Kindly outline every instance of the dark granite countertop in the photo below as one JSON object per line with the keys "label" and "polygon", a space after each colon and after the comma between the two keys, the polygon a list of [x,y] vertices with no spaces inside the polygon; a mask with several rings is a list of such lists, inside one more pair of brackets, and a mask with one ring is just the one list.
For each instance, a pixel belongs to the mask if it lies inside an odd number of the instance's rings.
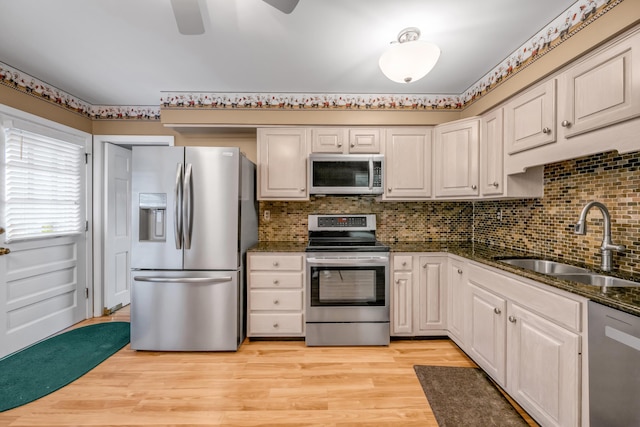
{"label": "dark granite countertop", "polygon": [[[517,258],[540,258],[540,256],[526,252],[478,243],[466,242],[383,242],[389,245],[392,253],[430,253],[439,252],[452,254],[515,274],[575,294],[579,295],[604,305],[618,309],[636,316],[640,316],[640,287],[615,287],[609,288],[603,293],[602,288],[560,279],[500,262],[499,260],[510,257]],[[306,242],[260,242],[248,251],[253,252],[305,252]],[[640,276],[636,275],[621,274],[615,272],[605,273],[640,283]],[[586,268],[590,267],[561,259],[544,258],[547,259]],[[596,273],[603,273],[597,269],[589,268]]]}

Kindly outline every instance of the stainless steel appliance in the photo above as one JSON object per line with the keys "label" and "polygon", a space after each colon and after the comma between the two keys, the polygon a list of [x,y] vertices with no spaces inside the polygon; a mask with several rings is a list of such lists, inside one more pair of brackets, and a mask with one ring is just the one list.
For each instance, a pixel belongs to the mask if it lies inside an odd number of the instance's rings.
{"label": "stainless steel appliance", "polygon": [[310,172],[310,194],[383,194],[383,187],[384,155],[375,154],[311,154],[309,158]]}
{"label": "stainless steel appliance", "polygon": [[306,262],[307,267],[306,310],[306,346],[319,346],[388,345],[390,340],[389,268],[389,247],[377,241],[375,236],[376,224],[376,215],[309,215],[308,231],[309,235]]}
{"label": "stainless steel appliance", "polygon": [[246,249],[257,242],[257,213],[255,199],[255,166],[236,148],[202,147],[134,147],[132,158],[132,231],[133,241],[131,255],[131,347],[136,350],[197,351],[235,351],[244,339],[245,274],[244,270]]}
{"label": "stainless steel appliance", "polygon": [[637,400],[640,395],[640,317],[636,316],[590,301],[588,306],[589,364],[589,400],[590,426],[595,427],[640,426],[640,407]]}

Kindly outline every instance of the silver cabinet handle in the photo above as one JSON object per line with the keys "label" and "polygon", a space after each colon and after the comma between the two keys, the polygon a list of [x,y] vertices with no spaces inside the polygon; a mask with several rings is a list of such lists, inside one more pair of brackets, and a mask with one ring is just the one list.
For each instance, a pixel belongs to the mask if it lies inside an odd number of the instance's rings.
{"label": "silver cabinet handle", "polygon": [[513,316],[509,316],[508,318],[509,322],[514,323],[516,323],[516,318]]}
{"label": "silver cabinet handle", "polygon": [[496,189],[499,185],[499,183],[498,182],[493,182],[492,186],[493,185]]}
{"label": "silver cabinet handle", "polygon": [[496,307],[494,309],[494,313],[499,315],[500,313],[501,315],[501,311],[500,308]]}
{"label": "silver cabinet handle", "polygon": [[551,129],[548,127],[544,127],[542,130],[543,133],[545,134],[549,134],[551,133]]}
{"label": "silver cabinet handle", "polygon": [[573,124],[572,123],[566,120],[565,120],[561,122],[561,126],[569,128],[567,127],[569,127]]}
{"label": "silver cabinet handle", "polygon": [[458,269],[457,272],[458,274],[462,274],[463,272],[463,270],[462,269]]}

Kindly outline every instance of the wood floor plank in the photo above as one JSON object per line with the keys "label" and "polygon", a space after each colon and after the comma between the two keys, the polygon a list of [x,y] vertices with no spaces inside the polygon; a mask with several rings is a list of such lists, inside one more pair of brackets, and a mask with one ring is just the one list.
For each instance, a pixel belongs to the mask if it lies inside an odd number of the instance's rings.
{"label": "wood floor plank", "polygon": [[[128,345],[77,381],[39,400],[0,414],[0,426],[196,426],[327,426],[344,427],[383,426],[421,427],[438,426],[413,369],[414,364],[474,367],[474,363],[448,339],[436,340],[393,340],[388,347],[306,347],[303,341],[246,341],[237,352],[135,352]],[[76,326],[108,321],[128,321],[128,306],[110,316],[86,321]]]}

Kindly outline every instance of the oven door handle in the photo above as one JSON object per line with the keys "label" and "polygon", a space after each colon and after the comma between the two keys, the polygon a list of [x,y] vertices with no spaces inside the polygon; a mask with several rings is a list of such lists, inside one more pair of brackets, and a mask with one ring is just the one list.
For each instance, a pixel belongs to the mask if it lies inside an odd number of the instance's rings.
{"label": "oven door handle", "polygon": [[360,264],[378,264],[388,262],[388,258],[384,257],[377,257],[373,258],[364,258],[360,259],[356,258],[350,258],[346,259],[342,258],[307,258],[307,264],[326,265],[347,265],[356,266]]}

